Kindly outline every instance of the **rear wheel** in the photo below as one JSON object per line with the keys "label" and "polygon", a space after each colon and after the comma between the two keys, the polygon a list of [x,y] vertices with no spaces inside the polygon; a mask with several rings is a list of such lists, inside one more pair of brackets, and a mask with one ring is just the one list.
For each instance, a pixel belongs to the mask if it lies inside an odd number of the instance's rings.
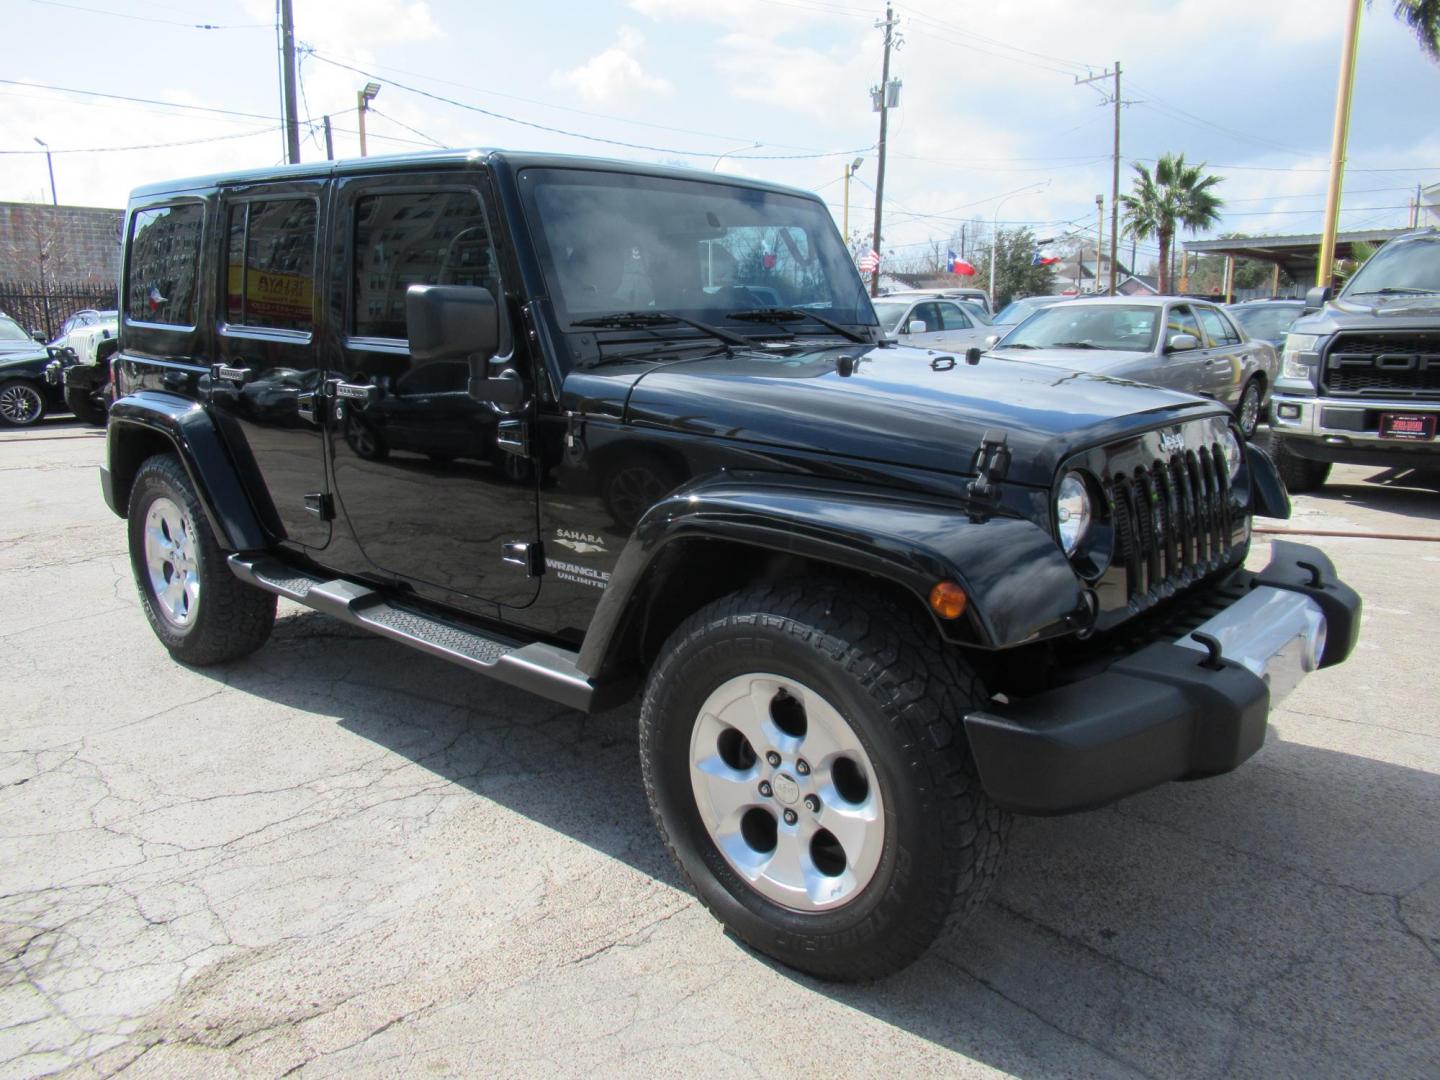
{"label": "rear wheel", "polygon": [[23,427],[37,425],[46,413],[44,394],[34,385],[19,379],[0,383],[0,423],[11,426]]}
{"label": "rear wheel", "polygon": [[1258,428],[1262,410],[1263,389],[1257,377],[1246,384],[1236,408],[1236,417],[1244,438],[1248,440],[1253,438]]}
{"label": "rear wheel", "polygon": [[877,594],[858,597],[830,582],[811,581],[780,588],[760,587],[717,601],[690,618],[670,637],[650,678],[641,712],[641,763],[652,811],[666,845],[702,901],[740,940],[788,965],[823,978],[860,981],[890,974],[919,957],[951,919],[977,908],[994,880],[1009,821],[980,788],[960,727],[963,713],[986,698],[978,680],[938,641],[931,626]]}
{"label": "rear wheel", "polygon": [[228,569],[187,474],[177,459],[167,455],[149,458],[139,469],[132,487],[127,516],[130,557],[143,608],[156,635],[176,659],[198,666],[220,663],[246,656],[265,643],[272,629],[276,610],[276,596],[239,581]]}
{"label": "rear wheel", "polygon": [[103,403],[97,402],[95,393],[81,388],[66,388],[65,395],[66,405],[75,416],[84,423],[103,427],[107,424],[108,412]]}
{"label": "rear wheel", "polygon": [[1277,469],[1288,490],[1293,493],[1303,493],[1313,491],[1323,486],[1331,471],[1332,463],[1317,461],[1300,456],[1290,449],[1285,439],[1275,439],[1274,444],[1274,456]]}

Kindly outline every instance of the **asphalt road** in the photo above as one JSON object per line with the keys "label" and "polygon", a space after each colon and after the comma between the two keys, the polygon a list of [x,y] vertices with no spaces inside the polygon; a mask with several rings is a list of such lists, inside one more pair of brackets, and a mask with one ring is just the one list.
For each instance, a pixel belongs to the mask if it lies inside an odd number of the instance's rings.
{"label": "asphalt road", "polygon": [[[168,660],[138,609],[120,522],[102,506],[96,475],[102,437],[62,420],[0,442],[0,1076],[392,1075],[903,1076],[1440,1076],[1440,728],[1434,644],[1440,637],[1440,542],[1321,540],[1367,605],[1363,641],[1349,664],[1311,676],[1274,717],[1268,745],[1239,772],[1207,782],[1169,786],[1083,816],[1017,822],[1000,887],[967,929],[899,976],[875,986],[836,988],[794,975],[739,947],[679,885],[654,836],[639,786],[633,706],[589,719],[294,608],[285,608],[270,646],[226,669],[188,670]],[[1343,468],[1322,495],[1300,498],[1290,528],[1440,535],[1437,481]]]}

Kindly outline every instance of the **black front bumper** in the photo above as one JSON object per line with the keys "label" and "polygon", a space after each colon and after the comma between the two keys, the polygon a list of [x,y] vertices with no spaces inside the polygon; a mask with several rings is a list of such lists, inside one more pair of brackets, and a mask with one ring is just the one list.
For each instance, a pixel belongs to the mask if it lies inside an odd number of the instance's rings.
{"label": "black front bumper", "polygon": [[[1100,673],[1008,705],[994,702],[965,716],[964,723],[983,787],[995,802],[1006,809],[1029,814],[1059,814],[1096,807],[1171,780],[1201,778],[1234,770],[1262,746],[1271,702],[1267,682],[1240,663],[1166,641],[1151,644],[1115,662]],[[1283,541],[1273,544],[1271,563],[1258,574],[1243,574],[1248,587],[1266,586],[1307,596],[1323,611],[1326,632],[1319,667],[1340,663],[1350,654],[1358,636],[1361,601],[1357,594],[1339,580],[1329,559],[1315,548]]]}

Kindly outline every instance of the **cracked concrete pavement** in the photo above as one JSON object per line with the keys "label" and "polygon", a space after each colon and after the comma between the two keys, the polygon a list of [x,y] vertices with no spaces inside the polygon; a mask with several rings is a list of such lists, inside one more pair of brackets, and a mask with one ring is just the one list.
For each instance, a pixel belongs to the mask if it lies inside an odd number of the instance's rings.
{"label": "cracked concrete pavement", "polygon": [[[682,888],[655,838],[640,791],[632,706],[589,719],[286,605],[271,644],[247,661],[202,672],[173,664],[150,632],[136,602],[120,522],[103,507],[95,473],[104,443],[94,430],[54,421],[31,433],[0,433],[0,671],[0,1076],[530,1075],[791,1075],[1425,1077],[1440,1075],[1440,729],[1432,655],[1440,626],[1440,543],[1336,539],[1319,541],[1368,602],[1363,641],[1348,665],[1310,677],[1274,717],[1268,745],[1239,772],[1207,782],[1167,786],[1103,810],[1058,820],[1019,820],[995,896],[965,930],[898,977],[871,987],[831,987],[784,971],[736,945]],[[1341,468],[1323,494],[1299,499],[1291,528],[1440,533],[1436,482]]]}

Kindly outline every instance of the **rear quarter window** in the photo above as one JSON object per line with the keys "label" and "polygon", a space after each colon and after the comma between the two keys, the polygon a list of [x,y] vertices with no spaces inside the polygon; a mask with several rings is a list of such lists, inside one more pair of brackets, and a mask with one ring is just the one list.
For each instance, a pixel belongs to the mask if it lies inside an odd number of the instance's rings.
{"label": "rear quarter window", "polygon": [[204,213],[204,206],[196,201],[167,206],[149,207],[133,212],[127,239],[125,277],[127,285],[125,314],[128,321],[173,326],[193,327],[196,321],[197,277]]}

